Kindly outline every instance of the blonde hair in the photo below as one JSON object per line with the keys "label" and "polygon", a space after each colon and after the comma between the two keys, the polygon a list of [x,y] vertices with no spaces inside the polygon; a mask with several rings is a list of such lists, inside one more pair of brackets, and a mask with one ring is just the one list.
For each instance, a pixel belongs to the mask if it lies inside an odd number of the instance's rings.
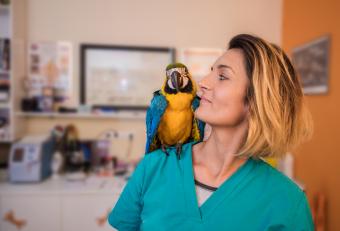
{"label": "blonde hair", "polygon": [[311,116],[304,103],[304,97],[299,79],[293,66],[287,56],[281,48],[258,37],[246,34],[240,34],[231,39],[228,49],[241,49],[243,52],[247,74],[250,81],[247,91],[245,102],[249,108],[249,116],[248,120],[249,124],[247,135],[241,148],[238,153],[239,156],[251,156],[256,158],[265,157],[280,157],[303,141],[307,140],[311,137],[313,129],[313,125]]}

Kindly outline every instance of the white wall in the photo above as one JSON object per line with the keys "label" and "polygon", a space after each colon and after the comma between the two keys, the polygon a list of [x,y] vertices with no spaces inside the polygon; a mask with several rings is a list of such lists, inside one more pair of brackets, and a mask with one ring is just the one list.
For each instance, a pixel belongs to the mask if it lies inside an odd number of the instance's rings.
{"label": "white wall", "polygon": [[[78,47],[80,43],[87,42],[128,45],[172,46],[176,48],[195,47],[225,48],[230,37],[239,33],[253,33],[281,45],[282,9],[282,0],[171,0],[42,0],[28,0],[28,39],[34,41],[47,41],[68,40],[74,44],[74,104],[78,104],[79,58],[79,52]],[[131,123],[127,121],[100,121],[91,120],[87,121],[72,121],[80,125],[79,129],[83,137],[94,137],[93,130],[103,130],[109,126],[118,127],[128,130]],[[56,121],[52,120],[30,119],[28,123],[28,133],[38,133],[49,130]],[[139,139],[133,149],[134,155],[140,155],[144,146],[144,121],[134,121],[134,127],[138,132]],[[70,121],[59,121],[59,123],[66,123]]]}

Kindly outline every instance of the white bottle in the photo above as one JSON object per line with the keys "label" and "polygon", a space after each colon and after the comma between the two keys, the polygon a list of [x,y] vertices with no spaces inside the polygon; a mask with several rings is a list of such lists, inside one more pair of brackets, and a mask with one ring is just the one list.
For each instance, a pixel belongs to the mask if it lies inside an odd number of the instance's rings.
{"label": "white bottle", "polygon": [[51,164],[52,174],[52,178],[54,179],[58,179],[60,176],[60,172],[63,165],[63,158],[62,154],[58,151],[56,151],[53,156]]}

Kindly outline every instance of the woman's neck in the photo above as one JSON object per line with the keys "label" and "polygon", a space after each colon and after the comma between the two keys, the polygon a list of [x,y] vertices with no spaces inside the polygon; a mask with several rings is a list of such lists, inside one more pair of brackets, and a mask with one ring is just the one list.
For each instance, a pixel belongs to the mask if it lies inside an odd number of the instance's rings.
{"label": "woman's neck", "polygon": [[242,125],[233,128],[217,127],[212,126],[210,137],[205,141],[198,144],[200,145],[195,145],[195,155],[193,155],[193,164],[199,171],[200,176],[198,176],[201,180],[205,182],[209,182],[213,179],[213,184],[218,185],[235,172],[247,159],[238,157],[235,155],[239,150],[242,145],[246,135],[247,131],[247,124],[240,124]]}

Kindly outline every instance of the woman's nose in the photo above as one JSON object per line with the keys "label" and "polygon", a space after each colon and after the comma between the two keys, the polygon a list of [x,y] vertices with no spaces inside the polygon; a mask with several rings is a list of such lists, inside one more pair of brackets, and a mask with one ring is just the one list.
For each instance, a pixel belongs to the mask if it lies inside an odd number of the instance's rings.
{"label": "woman's nose", "polygon": [[207,79],[206,79],[207,77],[206,76],[199,81],[198,82],[198,89],[197,94],[200,98],[202,96],[204,92],[210,89]]}
{"label": "woman's nose", "polygon": [[209,80],[208,76],[210,76],[208,75],[204,77],[198,82],[198,84],[199,88],[203,90],[207,90],[211,89],[211,85],[210,87],[211,83],[210,85]]}

